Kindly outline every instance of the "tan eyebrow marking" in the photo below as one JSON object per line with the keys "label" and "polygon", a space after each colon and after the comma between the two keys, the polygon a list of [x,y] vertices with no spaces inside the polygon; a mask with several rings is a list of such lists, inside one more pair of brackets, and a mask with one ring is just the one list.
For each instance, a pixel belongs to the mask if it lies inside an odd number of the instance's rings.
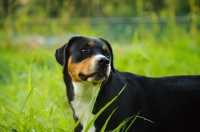
{"label": "tan eyebrow marking", "polygon": [[89,43],[88,41],[88,46],[92,47],[94,44],[94,43],[90,41]]}
{"label": "tan eyebrow marking", "polygon": [[107,50],[106,46],[102,46],[102,48],[105,52]]}

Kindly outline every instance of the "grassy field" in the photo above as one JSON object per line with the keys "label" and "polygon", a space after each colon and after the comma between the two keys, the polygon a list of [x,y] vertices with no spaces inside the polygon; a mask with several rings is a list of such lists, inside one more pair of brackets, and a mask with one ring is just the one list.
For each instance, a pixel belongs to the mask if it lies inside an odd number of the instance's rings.
{"label": "grassy field", "polygon": [[[61,45],[59,45],[52,47],[32,47],[22,46],[0,45],[0,121],[0,132],[9,131],[68,131],[72,130],[73,125],[72,112],[69,108],[67,100],[65,86],[62,77],[62,68],[56,61],[54,57],[55,49]],[[173,75],[200,74],[200,40],[192,38],[190,33],[186,33],[184,34],[177,32],[163,34],[157,39],[150,35],[151,31],[147,32],[147,36],[145,36],[140,40],[138,40],[137,35],[133,37],[133,44],[125,44],[118,42],[110,42],[114,50],[114,60],[115,68],[121,71],[129,71],[137,74],[156,77]],[[200,38],[197,35],[196,38]]]}

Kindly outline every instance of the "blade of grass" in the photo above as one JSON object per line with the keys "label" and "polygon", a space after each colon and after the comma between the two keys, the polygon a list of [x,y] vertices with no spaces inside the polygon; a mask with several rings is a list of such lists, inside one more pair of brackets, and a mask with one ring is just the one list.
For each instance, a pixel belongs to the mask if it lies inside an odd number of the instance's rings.
{"label": "blade of grass", "polygon": [[123,91],[125,89],[126,85],[122,88],[122,89],[117,96],[116,96],[103,107],[102,107],[98,113],[94,115],[95,116],[91,119],[93,120],[90,120],[90,121],[86,127],[87,128],[83,131],[87,132],[90,128],[94,122],[105,109],[112,104]]}
{"label": "blade of grass", "polygon": [[60,107],[65,118],[66,119],[67,118],[65,112],[64,111],[64,107],[61,99],[56,87],[54,82],[52,78],[50,77],[52,85],[52,88],[55,94]]}
{"label": "blade of grass", "polygon": [[19,114],[23,114],[22,113],[24,109],[26,104],[32,95],[34,90],[34,88],[32,88],[27,97],[25,100],[24,104],[23,105],[20,110]]}
{"label": "blade of grass", "polygon": [[140,112],[137,112],[139,113],[135,116],[134,117],[133,119],[125,131],[126,132],[128,131],[137,118]]}
{"label": "blade of grass", "polygon": [[123,122],[122,120],[122,124],[121,122],[118,127],[111,131],[116,132],[121,131],[121,128],[125,126],[127,122],[131,120],[134,116],[133,116],[126,118]]}
{"label": "blade of grass", "polygon": [[54,111],[53,106],[50,111],[49,118],[48,117],[48,122],[50,122],[52,114],[53,114],[53,109]]}
{"label": "blade of grass", "polygon": [[5,131],[9,129],[3,125],[0,124],[0,130],[2,130],[4,132],[5,129]]}
{"label": "blade of grass", "polygon": [[131,120],[132,120],[128,127],[126,128],[127,129],[122,131],[127,132],[130,128],[137,118],[139,118],[143,119],[152,123],[155,123],[150,120],[140,116],[137,116],[141,113],[139,112],[134,116],[132,116],[127,118],[121,123],[120,124],[118,127],[113,130],[113,132],[116,132],[121,131],[122,126],[124,129],[126,124],[126,123]]}
{"label": "blade of grass", "polygon": [[[90,101],[89,105],[92,104],[92,107],[90,112],[92,113],[94,106],[94,105],[96,101],[96,99],[98,95],[102,82],[101,80],[100,82],[98,82],[97,86],[95,88],[91,102]],[[89,116],[87,123],[88,125],[90,118]]]}
{"label": "blade of grass", "polygon": [[[72,131],[73,132],[82,119],[85,113],[91,104],[92,104],[91,114],[94,106],[94,102],[95,103],[99,90],[100,90],[100,85],[101,87],[102,82],[98,82],[97,87],[95,87],[95,89],[93,93],[94,94],[90,102],[82,114],[79,119],[72,128],[71,132]],[[90,120],[90,115],[87,122],[87,125]]]}
{"label": "blade of grass", "polygon": [[105,132],[106,127],[108,123],[108,122],[113,114],[116,110],[118,108],[114,109],[104,124],[100,132]]}
{"label": "blade of grass", "polygon": [[[74,130],[78,124],[79,124],[83,117],[85,113],[89,107],[90,105],[93,101],[94,98],[95,100],[95,96],[90,102],[82,114],[79,119],[75,124],[73,127],[71,132],[74,132]],[[88,123],[90,118],[90,116],[88,119]],[[91,110],[91,112],[92,112],[92,111]]]}
{"label": "blade of grass", "polygon": [[[29,66],[28,77],[28,81],[27,79],[28,83],[27,81],[28,91],[29,94],[32,88],[31,81],[31,68],[34,56],[35,52],[34,52],[32,56],[31,61]],[[30,105],[32,101],[31,102],[31,97],[30,100]]]}
{"label": "blade of grass", "polygon": [[140,116],[137,116],[137,117],[150,122],[153,123],[154,123],[154,122],[150,120]]}
{"label": "blade of grass", "polygon": [[[21,122],[23,122],[22,117],[23,119],[23,111],[25,107],[25,106],[28,101],[30,97],[33,93],[34,89],[32,88],[25,100],[25,103],[24,101],[23,105],[20,110],[18,114],[14,115],[17,117],[16,121],[13,122],[11,126],[15,126],[19,124],[22,124]],[[22,126],[24,125],[20,125]],[[13,114],[14,114],[14,113],[13,112]],[[24,127],[25,129],[25,126]],[[23,127],[21,127],[21,128],[22,128]]]}
{"label": "blade of grass", "polygon": [[18,113],[11,109],[5,106],[0,106],[5,109],[7,110],[5,111],[8,111],[15,115],[19,114]]}
{"label": "blade of grass", "polygon": [[[81,121],[86,111],[86,112],[89,107],[92,104],[92,110],[94,106],[94,103],[95,103],[100,88],[96,87],[94,91],[94,96],[92,98],[90,102],[80,117],[79,120],[75,124],[73,127],[71,131],[73,132],[75,129],[77,127],[81,120]],[[97,86],[99,86],[100,87],[101,84],[101,82]],[[90,119],[90,117],[88,118],[88,123]],[[92,111],[91,112],[92,113]],[[93,103],[93,104],[92,103]]]}

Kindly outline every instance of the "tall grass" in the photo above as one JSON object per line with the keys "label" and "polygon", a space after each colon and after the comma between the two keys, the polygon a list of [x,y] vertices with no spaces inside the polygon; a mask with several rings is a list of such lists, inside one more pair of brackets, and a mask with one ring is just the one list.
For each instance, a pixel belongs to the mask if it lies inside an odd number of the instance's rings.
{"label": "tall grass", "polygon": [[[73,122],[71,118],[71,112],[68,108],[67,102],[65,94],[65,87],[62,83],[62,76],[60,73],[60,67],[54,65],[54,57],[45,50],[41,49],[34,49],[35,51],[30,50],[21,48],[23,49],[3,49],[1,52],[1,68],[5,66],[7,71],[3,74],[1,72],[1,85],[0,106],[1,111],[0,122],[0,130],[9,131],[7,130],[28,131],[46,131],[61,130],[66,131],[67,129]],[[31,60],[33,54],[35,54],[33,58],[32,63]],[[57,71],[52,69],[57,67]]]}
{"label": "tall grass", "polygon": [[[7,39],[10,37],[5,37],[5,39],[0,38],[1,42],[0,49],[0,124],[0,131],[72,131],[74,124],[72,117],[72,112],[68,105],[65,86],[62,77],[62,68],[55,60],[54,55],[55,49],[60,46],[52,47],[36,47],[20,45],[12,45],[13,40]],[[182,75],[187,75],[200,74],[200,70],[199,66],[200,62],[200,40],[199,29],[195,26],[198,25],[198,21],[195,21],[192,26],[188,28],[183,27],[172,21],[164,28],[155,23],[155,25],[147,30],[145,24],[138,25],[129,41],[113,41],[107,40],[112,44],[114,55],[114,64],[115,68],[121,71],[127,71],[142,75],[158,77],[159,76]],[[83,26],[84,31],[87,29],[86,33],[79,31],[81,35],[95,36],[104,33],[100,31],[96,34],[92,34],[93,29],[88,27],[87,28]],[[4,31],[0,31],[0,34],[5,36]],[[122,31],[120,36],[126,38]],[[8,26],[6,33],[10,32]],[[24,33],[21,31],[20,35]],[[74,27],[75,32],[76,27]]]}

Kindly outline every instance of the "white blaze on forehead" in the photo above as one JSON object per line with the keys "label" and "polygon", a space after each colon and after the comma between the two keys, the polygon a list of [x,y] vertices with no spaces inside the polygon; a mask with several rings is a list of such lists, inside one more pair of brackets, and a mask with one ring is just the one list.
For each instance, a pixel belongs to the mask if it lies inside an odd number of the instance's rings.
{"label": "white blaze on forehead", "polygon": [[100,58],[106,57],[100,54],[96,54],[98,55],[95,55],[94,60],[96,59],[97,60]]}
{"label": "white blaze on forehead", "polygon": [[97,64],[99,59],[105,57],[105,56],[98,54],[99,55],[95,55],[91,63],[91,67],[94,73],[95,67]]}
{"label": "white blaze on forehead", "polygon": [[[93,98],[96,93],[94,95],[94,93],[96,89],[92,82],[82,81],[84,82],[73,82],[74,90],[74,100],[70,102],[75,112],[76,117],[78,117],[80,119],[82,117],[80,124],[82,124],[83,128],[82,132],[83,131],[84,131],[86,127],[89,122],[94,116],[92,113],[93,104],[91,102]],[[93,124],[89,130],[89,132],[95,132],[95,128]]]}

